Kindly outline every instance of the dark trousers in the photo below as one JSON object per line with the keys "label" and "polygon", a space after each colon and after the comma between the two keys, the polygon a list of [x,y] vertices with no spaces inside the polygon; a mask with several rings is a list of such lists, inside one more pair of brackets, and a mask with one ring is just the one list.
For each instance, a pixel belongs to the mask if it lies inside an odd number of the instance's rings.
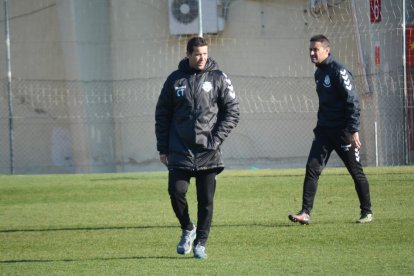
{"label": "dark trousers", "polygon": [[213,170],[192,172],[191,171],[177,170],[173,169],[169,171],[169,182],[168,189],[173,209],[180,223],[182,229],[188,230],[192,230],[193,223],[190,218],[187,200],[186,199],[186,195],[190,182],[190,177],[195,177],[196,181],[197,199],[198,203],[197,222],[197,233],[196,242],[204,246],[207,241],[210,230],[213,214],[213,203],[216,186],[216,178],[217,172]]}
{"label": "dark trousers", "polygon": [[351,134],[347,131],[343,129],[329,129],[317,127],[314,131],[315,137],[309,155],[306,167],[306,173],[304,181],[302,210],[309,214],[313,208],[315,195],[316,195],[319,177],[327,163],[329,159],[331,152],[335,150],[345,165],[353,179],[360,204],[361,214],[365,214],[372,213],[369,186],[369,184],[363,170],[360,160],[359,150],[351,146]]}

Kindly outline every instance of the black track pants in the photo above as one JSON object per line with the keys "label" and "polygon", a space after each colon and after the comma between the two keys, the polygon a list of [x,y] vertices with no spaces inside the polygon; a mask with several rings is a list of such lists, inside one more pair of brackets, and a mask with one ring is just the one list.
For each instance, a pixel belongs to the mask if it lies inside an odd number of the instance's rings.
{"label": "black track pants", "polygon": [[310,214],[314,204],[314,200],[317,190],[319,176],[326,165],[329,159],[331,152],[335,150],[345,165],[353,179],[360,204],[361,214],[365,214],[372,213],[369,186],[369,184],[363,170],[360,160],[359,150],[351,146],[351,134],[345,130],[341,129],[329,129],[316,127],[314,131],[315,137],[309,155],[306,167],[306,173],[304,181],[302,210]]}
{"label": "black track pants", "polygon": [[213,214],[213,204],[216,185],[216,179],[217,171],[201,171],[195,172],[171,169],[169,172],[169,182],[168,189],[173,209],[180,223],[182,229],[191,230],[192,228],[192,222],[190,218],[187,200],[186,199],[186,195],[190,182],[190,177],[195,177],[196,181],[197,199],[198,203],[197,224],[197,242],[203,245],[207,242],[210,230]]}

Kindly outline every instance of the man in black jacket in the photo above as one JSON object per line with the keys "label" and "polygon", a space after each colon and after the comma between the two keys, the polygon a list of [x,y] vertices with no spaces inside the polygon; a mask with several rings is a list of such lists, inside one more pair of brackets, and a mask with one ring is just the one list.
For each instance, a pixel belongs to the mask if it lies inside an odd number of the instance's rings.
{"label": "man in black jacket", "polygon": [[[218,65],[213,59],[208,57],[208,45],[206,39],[199,37],[194,37],[187,42],[187,55],[179,64],[178,69],[170,74],[165,82],[160,94],[156,107],[155,118],[156,122],[155,129],[160,161],[168,167],[169,172],[168,189],[173,209],[179,221],[182,231],[182,237],[177,246],[177,253],[182,254],[190,253],[194,241],[194,258],[207,258],[205,247],[209,234],[213,213],[213,202],[216,185],[216,177],[224,168],[221,156],[220,146],[239,121],[239,103],[230,80],[222,71],[218,70]],[[198,200],[197,226],[194,225],[190,218],[186,196],[191,177],[196,178],[197,202]]]}
{"label": "man in black jacket", "polygon": [[360,110],[358,98],[352,74],[342,65],[335,61],[330,53],[329,39],[322,35],[315,35],[310,40],[310,59],[317,67],[315,74],[316,89],[319,100],[319,104],[317,125],[314,131],[315,137],[309,155],[306,167],[306,173],[304,181],[302,205],[302,210],[296,215],[289,215],[289,220],[303,224],[309,224],[319,177],[329,159],[331,152],[335,150],[344,163],[355,183],[355,188],[359,198],[361,213],[357,223],[367,223],[372,221],[372,216],[369,186],[361,164],[359,151],[361,144],[359,137],[360,123]]}

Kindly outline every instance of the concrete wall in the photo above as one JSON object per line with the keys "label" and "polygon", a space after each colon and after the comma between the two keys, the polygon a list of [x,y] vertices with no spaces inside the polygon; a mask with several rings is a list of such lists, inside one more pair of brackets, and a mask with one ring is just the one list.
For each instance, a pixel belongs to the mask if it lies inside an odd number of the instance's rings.
{"label": "concrete wall", "polygon": [[[157,160],[154,130],[154,115],[155,103],[165,78],[185,55],[185,47],[188,36],[169,35],[168,5],[166,0],[19,0],[9,1],[15,122],[15,163],[18,173],[129,171],[145,169],[162,169]],[[369,1],[355,0],[357,14],[355,18],[350,0],[338,1],[329,10],[329,14],[311,14],[307,0],[236,0],[221,2],[229,4],[222,11],[225,18],[224,30],[217,34],[204,36],[210,41],[210,54],[231,78],[241,101],[242,121],[223,147],[229,167],[270,166],[302,166],[308,153],[316,120],[317,101],[313,80],[314,67],[308,56],[308,43],[310,36],[323,32],[331,39],[333,55],[358,76],[365,72],[371,76],[379,73],[381,79],[357,77],[363,107],[363,139],[366,145],[364,155],[371,164],[375,159],[371,127],[374,120],[385,126],[401,126],[399,110],[392,117],[381,115],[377,105],[386,107],[390,98],[382,98],[375,92],[382,91],[395,95],[400,93],[400,84],[390,87],[390,79],[398,78],[401,33],[387,32],[387,28],[396,28],[399,17],[394,15],[402,10],[399,3],[383,0],[383,23],[372,25],[369,21]],[[8,153],[7,90],[3,88],[0,101],[0,172],[7,172],[9,167]],[[381,65],[375,68],[373,61],[373,46],[377,40],[381,43]],[[385,148],[395,143],[384,134],[380,139],[381,147]],[[5,67],[0,67],[3,87],[5,82]],[[2,36],[0,49],[4,52],[4,40]],[[0,55],[0,63],[5,64],[4,55]],[[398,105],[397,97],[391,99]],[[401,162],[397,155],[394,162]],[[356,39],[359,31],[361,40]]]}

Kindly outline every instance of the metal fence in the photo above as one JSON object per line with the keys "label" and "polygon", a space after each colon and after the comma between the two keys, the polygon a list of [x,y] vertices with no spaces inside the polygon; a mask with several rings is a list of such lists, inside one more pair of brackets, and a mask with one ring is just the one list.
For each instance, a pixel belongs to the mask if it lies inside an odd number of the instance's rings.
{"label": "metal fence", "polygon": [[[11,38],[10,45],[0,38],[0,53],[6,53],[6,45],[11,47],[13,77],[9,83],[6,66],[0,66],[0,174],[119,172],[165,170],[159,162],[155,144],[154,121],[155,105],[165,78],[185,54],[185,44],[189,36],[177,36],[169,33],[168,13],[171,9],[166,0],[45,0],[41,1],[11,1],[10,26]],[[223,145],[224,162],[228,168],[240,169],[304,167],[313,137],[318,101],[312,75],[314,66],[309,62],[307,43],[311,34],[324,33],[332,40],[335,57],[354,73],[362,110],[361,114],[362,164],[369,166],[392,166],[412,164],[414,159],[413,93],[414,59],[409,56],[405,65],[402,56],[413,52],[403,50],[403,35],[408,29],[407,37],[414,44],[414,1],[382,1],[381,8],[376,1],[342,0],[328,1],[328,14],[324,9],[318,12],[309,5],[320,1],[287,0],[275,1],[226,0],[217,2],[222,12],[217,15],[226,25],[224,31],[213,35],[206,35],[212,52],[231,79],[240,101],[241,115],[240,123]],[[329,163],[330,167],[343,165],[334,153]],[[381,9],[380,17],[372,17],[371,3]],[[403,28],[402,15],[407,15],[407,29]],[[3,28],[7,21],[4,16],[0,21]]]}
{"label": "metal fence", "polygon": [[[3,92],[0,101],[0,123],[2,147],[1,148],[0,169],[1,173],[10,173],[12,164],[15,173],[57,173],[156,170],[161,169],[155,147],[154,124],[154,114],[155,106],[163,79],[150,79],[119,81],[94,81],[90,82],[68,81],[12,80],[13,129],[9,128],[8,105],[9,101]],[[317,98],[312,78],[289,78],[237,77],[231,78],[236,87],[244,88],[238,90],[241,112],[241,120],[239,125],[225,143],[223,149],[227,167],[247,169],[261,168],[302,167],[305,163],[313,135],[312,130],[316,124]],[[406,141],[409,134],[403,121],[405,112],[402,76],[397,73],[393,75],[357,76],[356,80],[360,91],[363,148],[362,153],[363,164],[371,166],[382,165],[402,165],[407,163]],[[373,93],[364,94],[364,86],[367,81],[372,85],[382,86],[377,83],[383,82],[394,89],[377,90]],[[341,164],[335,154],[329,164],[336,166]],[[296,91],[288,94],[283,91]],[[11,130],[13,139],[9,139]],[[3,87],[7,84],[3,81]]]}

